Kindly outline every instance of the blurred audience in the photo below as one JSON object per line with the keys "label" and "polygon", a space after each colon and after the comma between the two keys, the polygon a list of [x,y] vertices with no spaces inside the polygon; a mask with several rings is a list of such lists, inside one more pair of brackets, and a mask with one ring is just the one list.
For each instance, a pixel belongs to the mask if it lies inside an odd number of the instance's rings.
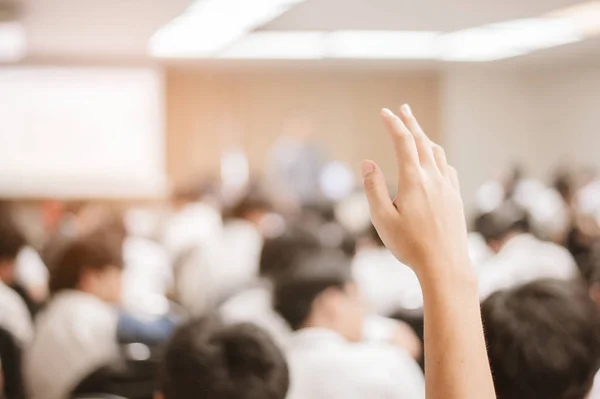
{"label": "blurred audience", "polygon": [[[29,284],[23,283],[24,280],[30,283],[33,280],[22,277],[28,272],[27,268],[31,266],[35,267],[40,265],[32,265],[31,258],[36,256],[34,251],[30,248],[26,247],[26,239],[14,221],[11,214],[0,212],[0,280],[18,294],[26,304],[31,316],[36,313],[39,303],[45,295],[44,290],[39,288],[44,286],[44,279],[35,284]],[[33,262],[37,262],[34,257]],[[41,268],[46,268],[42,264]]]}
{"label": "blurred audience", "polygon": [[25,352],[24,372],[31,398],[64,399],[82,378],[98,367],[115,359],[118,353],[117,336],[118,313],[114,305],[120,301],[123,265],[120,248],[99,237],[91,237],[71,243],[58,260],[50,275],[50,288],[52,299],[36,320],[36,336]]}
{"label": "blurred audience", "polygon": [[[499,399],[600,399],[600,381],[593,387],[594,376],[600,367],[600,185],[594,175],[561,169],[550,184],[526,176],[524,168],[514,168],[496,180],[486,181],[477,193],[473,232],[463,237],[464,218],[455,176],[440,147],[424,139],[409,109],[383,115],[395,142],[402,188],[393,203],[381,170],[369,161],[363,165],[365,191],[354,189],[359,184],[347,167],[333,159],[330,169],[307,120],[289,120],[269,158],[269,177],[250,182],[248,168],[234,189],[213,179],[194,181],[176,190],[168,202],[123,204],[97,201],[46,201],[41,205],[0,202],[0,398],[68,399],[86,394],[113,394],[129,399],[148,399],[155,394],[162,399],[214,399],[425,398],[425,377],[419,365],[427,355],[428,396],[466,399],[464,369],[477,381],[468,390],[478,399],[488,399],[490,391],[479,313],[480,302],[494,382]],[[428,185],[401,168],[420,169],[419,179],[444,179],[441,185]],[[23,208],[39,210],[40,220],[18,217]],[[226,178],[236,180],[233,166]],[[325,186],[339,184],[330,193]],[[44,232],[41,238],[30,231]]]}
{"label": "blurred audience", "polygon": [[329,398],[333,397],[354,398],[424,398],[424,383],[421,370],[409,353],[398,347],[371,342],[364,342],[363,330],[366,313],[364,304],[358,288],[351,276],[350,261],[342,254],[329,249],[299,259],[294,272],[287,278],[277,282],[274,297],[274,306],[295,332],[290,340],[287,350],[292,379],[290,398]]}
{"label": "blurred audience", "polygon": [[477,228],[496,255],[479,266],[479,288],[481,297],[485,298],[497,290],[509,288],[538,279],[547,278],[555,278],[567,280],[579,277],[579,271],[571,254],[564,248],[551,242],[541,240],[531,234],[530,225],[527,212],[510,200],[500,205],[491,212],[481,215],[476,222]]}
{"label": "blurred audience", "polygon": [[158,399],[286,399],[289,384],[289,376],[287,364],[282,352],[267,333],[255,325],[247,324],[225,325],[213,316],[193,320],[181,326],[174,334],[167,346],[160,374]]}

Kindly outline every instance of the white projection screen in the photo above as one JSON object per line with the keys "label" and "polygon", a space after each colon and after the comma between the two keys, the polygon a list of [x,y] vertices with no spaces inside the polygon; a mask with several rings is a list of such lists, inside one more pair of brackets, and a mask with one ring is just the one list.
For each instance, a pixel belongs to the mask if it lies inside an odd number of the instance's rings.
{"label": "white projection screen", "polygon": [[163,195],[165,188],[164,111],[161,73],[155,69],[135,68],[111,69],[101,68],[0,68],[0,197],[39,198],[150,198]]}

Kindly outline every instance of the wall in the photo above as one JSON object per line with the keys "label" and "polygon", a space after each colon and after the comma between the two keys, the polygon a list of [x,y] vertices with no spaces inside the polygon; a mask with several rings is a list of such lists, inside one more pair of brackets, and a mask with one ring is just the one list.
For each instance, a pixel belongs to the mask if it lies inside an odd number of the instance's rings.
{"label": "wall", "polygon": [[393,153],[379,117],[381,107],[395,107],[405,102],[409,102],[425,128],[436,139],[440,130],[439,75],[435,72],[388,72],[316,71],[312,70],[235,72],[193,70],[181,67],[168,69],[166,75],[167,137],[167,171],[175,182],[181,182],[193,176],[217,171],[221,147],[237,135],[248,154],[251,170],[262,171],[269,147],[280,133],[285,119],[300,113],[310,120],[321,143],[330,156],[348,162],[356,169],[362,159],[369,157],[378,161],[391,178],[395,176]]}
{"label": "wall", "polygon": [[467,209],[472,208],[476,189],[487,179],[498,174],[506,167],[516,162],[525,162],[525,167],[530,168],[538,163],[531,157],[535,152],[536,144],[532,118],[528,110],[529,100],[527,85],[522,76],[510,72],[494,70],[483,70],[470,67],[449,70],[445,75],[443,87],[443,142],[450,162],[456,167],[460,177],[463,196]]}
{"label": "wall", "polygon": [[596,65],[537,69],[512,69],[477,66],[451,68],[445,74],[442,86],[443,141],[451,161],[459,170],[466,208],[472,210],[475,191],[485,180],[495,176],[504,169],[516,163],[523,165],[530,176],[548,179],[556,168],[563,164],[586,165],[590,164],[600,168],[600,158],[598,154],[600,143],[600,68]]}
{"label": "wall", "polygon": [[543,161],[545,165],[556,166],[562,163],[573,163],[579,165],[590,165],[600,170],[600,62],[598,63],[536,72],[529,75],[529,80],[533,96],[533,101],[536,105],[536,127],[541,137],[545,138],[545,149]]}

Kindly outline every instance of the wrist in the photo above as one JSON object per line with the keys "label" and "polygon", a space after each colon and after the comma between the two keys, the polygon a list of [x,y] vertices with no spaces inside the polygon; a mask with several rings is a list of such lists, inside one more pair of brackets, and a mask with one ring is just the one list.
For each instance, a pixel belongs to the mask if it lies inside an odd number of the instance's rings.
{"label": "wrist", "polygon": [[436,261],[432,261],[423,267],[419,268],[417,276],[425,295],[425,290],[439,290],[447,287],[456,292],[456,290],[466,290],[465,293],[470,292],[477,293],[478,289],[477,282],[477,277],[470,261],[467,256],[466,260],[462,260],[450,262],[444,260]]}

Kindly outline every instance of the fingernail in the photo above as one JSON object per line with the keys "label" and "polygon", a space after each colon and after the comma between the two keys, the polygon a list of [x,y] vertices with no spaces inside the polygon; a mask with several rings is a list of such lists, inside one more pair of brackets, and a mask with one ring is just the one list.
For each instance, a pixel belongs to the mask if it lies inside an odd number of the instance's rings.
{"label": "fingernail", "polygon": [[410,106],[407,104],[403,104],[405,105],[402,105],[401,109],[404,114],[408,116],[412,116],[412,112]]}
{"label": "fingernail", "polygon": [[369,174],[373,172],[374,172],[375,168],[374,164],[372,162],[368,161],[364,161],[361,165],[361,169],[362,177],[364,178]]}
{"label": "fingernail", "polygon": [[394,116],[393,112],[390,110],[386,108],[383,108],[381,112],[383,116]]}

